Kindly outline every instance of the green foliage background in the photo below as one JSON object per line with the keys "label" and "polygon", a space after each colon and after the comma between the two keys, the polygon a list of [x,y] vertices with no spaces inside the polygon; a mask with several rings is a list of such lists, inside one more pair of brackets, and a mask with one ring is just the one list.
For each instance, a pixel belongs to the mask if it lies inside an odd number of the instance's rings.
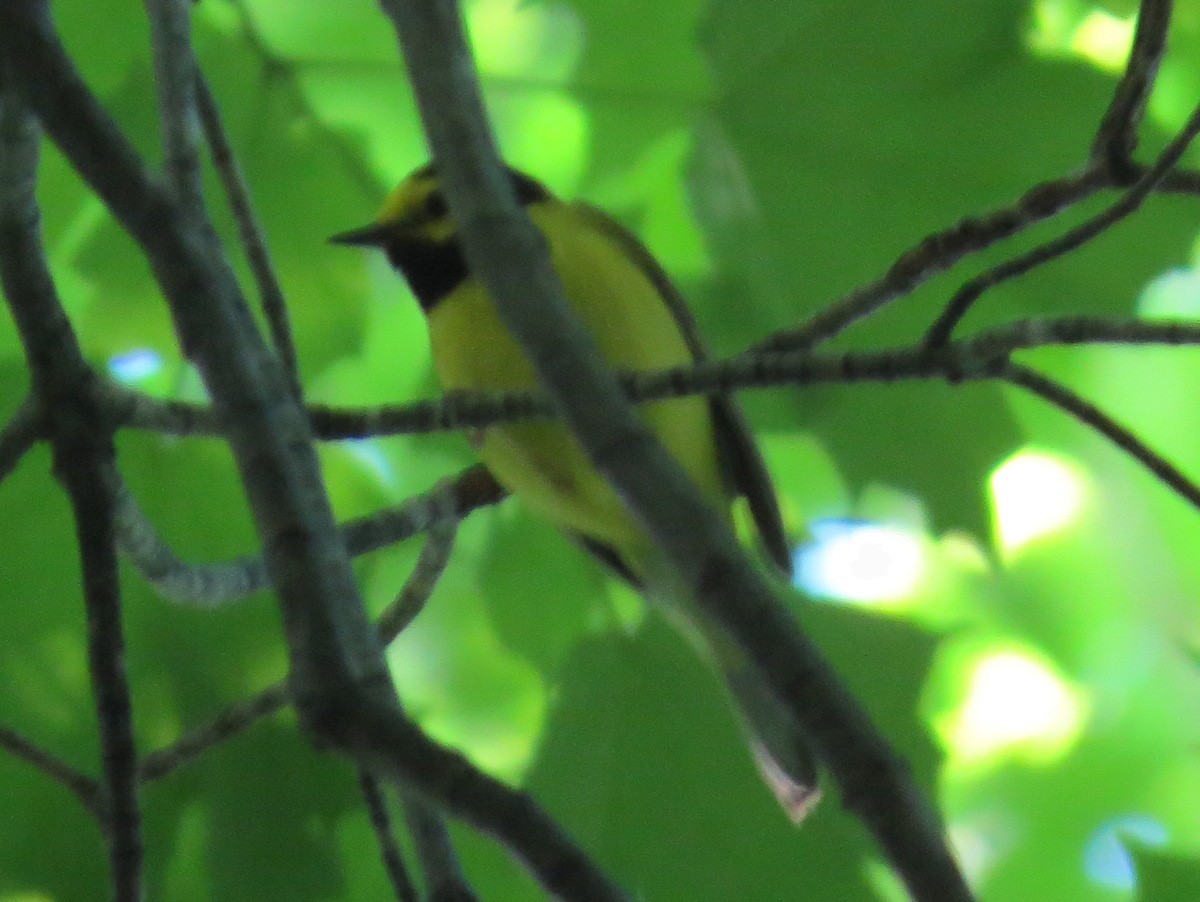
{"label": "green foliage background", "polygon": [[[986,901],[1195,899],[1200,829],[1197,513],[1104,442],[1040,402],[999,386],[904,385],[762,391],[747,397],[799,542],[817,518],[862,517],[903,525],[920,539],[926,573],[909,597],[882,608],[819,602],[797,611],[942,804],[967,867]],[[1079,167],[1114,84],[1114,70],[1072,37],[1088,22],[1118,23],[1136,4],[998,0],[831,3],[474,0],[467,7],[493,120],[507,157],[564,193],[597,202],[637,229],[686,290],[714,347],[731,353],[867,282],[925,234],[1011,201],[1029,186]],[[509,503],[465,522],[450,570],[428,609],[389,653],[404,701],[427,728],[496,773],[527,785],[623,885],[647,900],[898,899],[862,832],[832,797],[800,832],[790,828],[760,786],[712,677],[673,633],[549,529]],[[369,219],[385,191],[426,156],[389,25],[366,0],[205,0],[195,7],[196,39],[260,211],[295,319],[305,384],[312,401],[366,405],[434,394],[420,313],[382,261],[326,246],[325,236]],[[266,722],[145,792],[152,900],[382,900],[389,892],[349,764],[311,751],[288,715]],[[39,449],[0,488],[0,719],[89,773],[98,769],[70,515]],[[214,613],[165,604],[127,571],[129,654],[140,746],[154,749],[285,673],[285,656],[271,599],[265,595]],[[135,384],[163,396],[201,398],[198,379],[180,360],[162,302],[135,247],[51,149],[40,189],[51,261],[88,353],[98,366],[145,348],[164,362]],[[1196,198],[1154,198],[1143,213],[1076,254],[985,298],[967,328],[1035,314],[1164,312],[1195,317],[1200,303],[1194,260]],[[0,901],[106,899],[106,865],[98,831],[65,791],[11,757],[0,756]],[[228,452],[217,442],[122,435],[119,462],[155,523],[189,561],[219,560],[255,548]],[[1095,400],[1192,473],[1200,474],[1195,351],[1081,350],[1030,353],[1029,361]],[[135,0],[57,0],[53,13],[88,79],[144,153],[159,158],[145,13]],[[1080,721],[1056,743],[1017,740],[972,759],[947,726],[967,705],[973,669],[993,649],[1019,650],[1075,693]],[[356,516],[420,491],[471,460],[462,438],[436,435],[325,447],[322,455],[338,514]],[[1021,450],[1051,451],[1081,474],[1086,503],[1072,522],[1013,553],[1001,548],[987,480],[996,467]],[[1200,96],[1200,2],[1182,2],[1144,138],[1155,150]],[[963,277],[999,255],[991,251],[838,340],[841,347],[911,342]],[[489,841],[457,831],[471,878],[484,899],[538,899],[532,883]],[[358,571],[373,610],[389,602],[416,555],[410,544],[362,560]],[[14,331],[0,324],[0,413],[14,410],[29,386]],[[213,208],[227,236],[234,233],[213,181]]]}

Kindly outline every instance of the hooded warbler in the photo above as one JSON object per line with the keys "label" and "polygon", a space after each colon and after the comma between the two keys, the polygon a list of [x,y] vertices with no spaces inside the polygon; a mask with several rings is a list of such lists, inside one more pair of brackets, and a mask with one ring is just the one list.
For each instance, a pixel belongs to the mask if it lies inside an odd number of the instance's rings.
{"label": "hooded warbler", "polygon": [[[563,530],[618,575],[646,592],[719,669],[733,698],[759,770],[786,813],[798,823],[819,799],[814,762],[803,736],[740,650],[692,604],[662,597],[655,574],[664,573],[658,552],[589,461],[565,425],[523,422],[490,426],[471,437],[481,458],[500,484]],[[537,180],[510,168],[509,175],[517,197],[547,241],[550,256],[568,299],[610,364],[618,370],[653,370],[696,362],[706,356],[692,313],[656,260],[633,234],[597,208],[558,200]],[[333,243],[380,248],[406,280],[426,315],[435,370],[446,390],[518,390],[538,387],[533,368],[503,324],[483,284],[470,273],[434,166],[426,165],[407,177],[386,200],[376,219],[365,227],[333,236]],[[735,497],[745,497],[766,552],[781,572],[790,573],[790,557],[773,487],[741,412],[731,396],[676,398],[644,405],[641,412],[664,445],[717,508],[730,516]]]}

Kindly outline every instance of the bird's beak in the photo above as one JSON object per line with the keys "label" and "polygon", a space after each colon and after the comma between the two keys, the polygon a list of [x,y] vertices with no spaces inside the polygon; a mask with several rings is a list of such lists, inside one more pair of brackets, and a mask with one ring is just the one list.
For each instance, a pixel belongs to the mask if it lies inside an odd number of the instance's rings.
{"label": "bird's beak", "polygon": [[391,229],[389,225],[377,223],[373,223],[364,227],[337,234],[328,239],[330,243],[334,244],[350,246],[378,247],[384,244]]}

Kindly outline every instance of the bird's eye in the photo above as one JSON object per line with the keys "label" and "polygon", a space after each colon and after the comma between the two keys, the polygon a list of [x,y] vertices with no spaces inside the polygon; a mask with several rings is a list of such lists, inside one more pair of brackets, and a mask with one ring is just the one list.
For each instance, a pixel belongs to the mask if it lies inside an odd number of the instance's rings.
{"label": "bird's eye", "polygon": [[445,216],[448,212],[447,204],[443,195],[439,191],[435,191],[428,196],[425,201],[425,212],[428,219],[433,220],[439,219]]}

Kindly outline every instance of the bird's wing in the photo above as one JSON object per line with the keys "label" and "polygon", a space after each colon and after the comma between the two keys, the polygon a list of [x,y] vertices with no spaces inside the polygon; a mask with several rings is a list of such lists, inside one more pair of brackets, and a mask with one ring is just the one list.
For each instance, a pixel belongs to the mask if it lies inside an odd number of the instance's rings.
{"label": "bird's wing", "polygon": [[[731,395],[717,395],[710,399],[720,460],[727,477],[738,494],[746,498],[761,539],[769,556],[785,574],[791,575],[791,558],[776,494],[764,461],[750,431],[744,413]],[[650,281],[664,300],[695,360],[702,361],[709,357],[693,313],[665,271],[638,237],[604,212],[587,204],[577,203],[574,207],[586,221],[621,247]]]}

